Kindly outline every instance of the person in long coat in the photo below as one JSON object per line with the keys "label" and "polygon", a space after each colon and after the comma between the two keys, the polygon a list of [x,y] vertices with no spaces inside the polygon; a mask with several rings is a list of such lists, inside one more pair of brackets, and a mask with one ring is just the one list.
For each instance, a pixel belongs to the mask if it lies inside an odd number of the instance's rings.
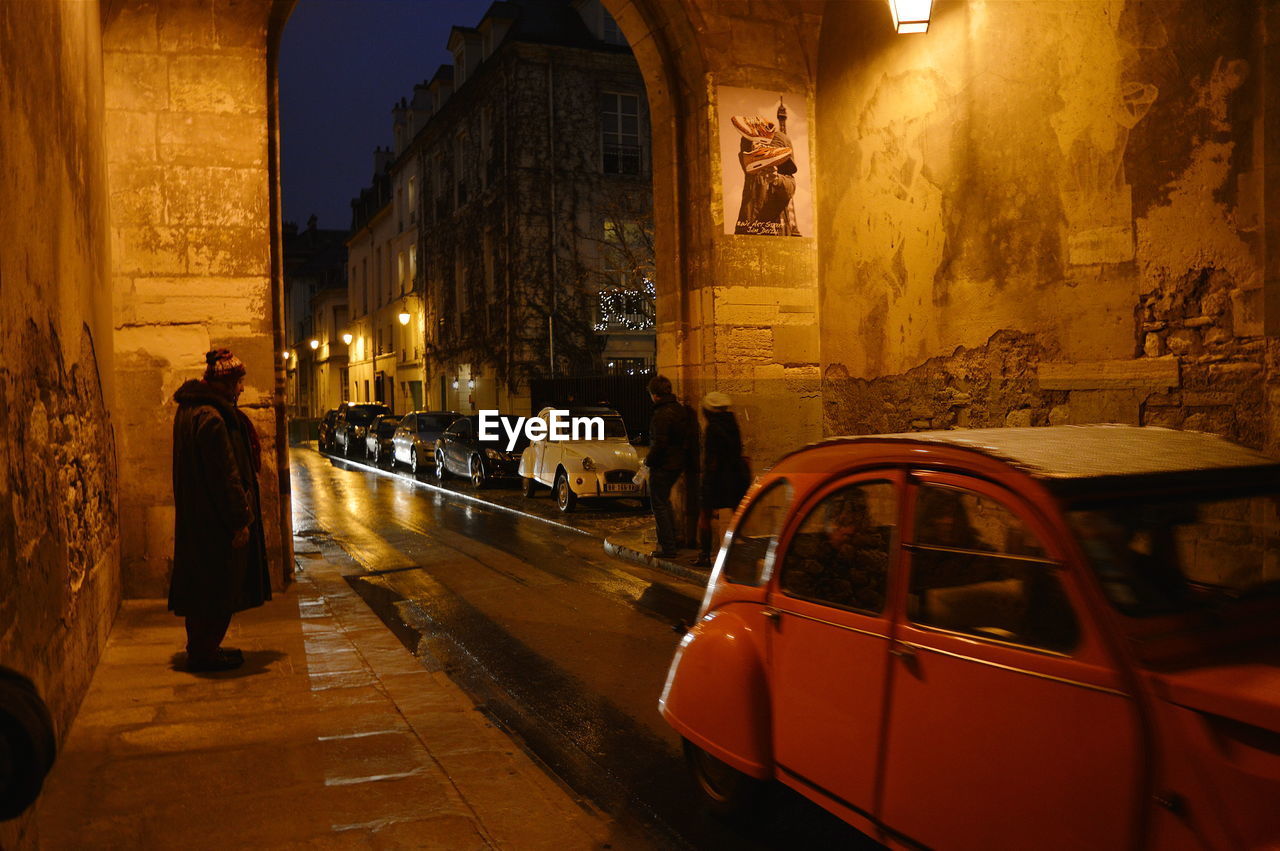
{"label": "person in long coat", "polygon": [[244,386],[245,365],[227,349],[217,349],[206,354],[207,367],[203,379],[186,381],[173,395],[178,407],[174,422],[173,475],[175,506],[175,547],[168,606],[175,614],[185,618],[187,637],[187,671],[229,670],[244,663],[240,650],[220,647],[234,613],[262,605],[271,595],[257,479],[261,456],[260,442],[249,418],[235,405]]}
{"label": "person in long coat", "polygon": [[743,455],[741,433],[728,395],[718,391],[707,393],[701,403],[705,422],[700,483],[700,507],[698,527],[699,555],[693,563],[697,566],[710,566],[712,544],[714,536],[713,523],[717,509],[735,509],[743,498],[751,480],[749,468]]}

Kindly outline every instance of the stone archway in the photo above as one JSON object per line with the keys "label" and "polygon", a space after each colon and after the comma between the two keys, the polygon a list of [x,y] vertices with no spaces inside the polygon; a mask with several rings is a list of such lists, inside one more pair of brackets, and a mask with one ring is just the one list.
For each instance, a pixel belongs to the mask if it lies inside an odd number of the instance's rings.
{"label": "stone archway", "polygon": [[724,234],[718,126],[717,85],[796,92],[812,114],[817,43],[824,3],[811,0],[763,6],[711,0],[604,0],[632,47],[648,89],[654,145],[653,170],[658,282],[658,366],[677,382],[679,392],[691,401],[712,388],[730,392],[744,416],[746,447],[759,464],[770,462],[784,449],[815,439],[822,432],[818,379],[816,238],[758,237]]}

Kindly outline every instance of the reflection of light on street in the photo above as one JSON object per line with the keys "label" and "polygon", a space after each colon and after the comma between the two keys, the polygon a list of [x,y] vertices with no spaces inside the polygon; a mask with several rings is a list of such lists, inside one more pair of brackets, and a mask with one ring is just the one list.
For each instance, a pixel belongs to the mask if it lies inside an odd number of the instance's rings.
{"label": "reflection of light on street", "polygon": [[464,511],[465,517],[468,519],[473,519],[475,514],[473,507],[470,505],[466,505]]}

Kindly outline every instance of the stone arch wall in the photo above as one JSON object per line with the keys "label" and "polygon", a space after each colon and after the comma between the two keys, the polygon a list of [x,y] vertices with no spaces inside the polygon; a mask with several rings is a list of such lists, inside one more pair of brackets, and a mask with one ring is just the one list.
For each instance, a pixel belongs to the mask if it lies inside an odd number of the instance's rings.
{"label": "stone arch wall", "polygon": [[744,424],[745,447],[759,465],[771,462],[782,449],[819,437],[816,238],[724,235],[721,192],[720,131],[729,118],[718,110],[717,87],[728,86],[774,90],[799,96],[812,116],[818,33],[825,4],[806,0],[770,4],[715,0],[605,0],[634,50],[648,89],[654,136],[653,170],[658,282],[658,367],[675,380],[679,394],[692,403],[712,388],[732,394]]}

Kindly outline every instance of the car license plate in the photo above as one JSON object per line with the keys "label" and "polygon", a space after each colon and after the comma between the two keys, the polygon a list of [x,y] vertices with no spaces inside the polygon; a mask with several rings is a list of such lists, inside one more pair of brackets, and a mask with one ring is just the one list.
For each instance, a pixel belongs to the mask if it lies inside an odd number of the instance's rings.
{"label": "car license plate", "polygon": [[632,483],[605,483],[604,488],[605,492],[633,492],[638,490],[639,486]]}

